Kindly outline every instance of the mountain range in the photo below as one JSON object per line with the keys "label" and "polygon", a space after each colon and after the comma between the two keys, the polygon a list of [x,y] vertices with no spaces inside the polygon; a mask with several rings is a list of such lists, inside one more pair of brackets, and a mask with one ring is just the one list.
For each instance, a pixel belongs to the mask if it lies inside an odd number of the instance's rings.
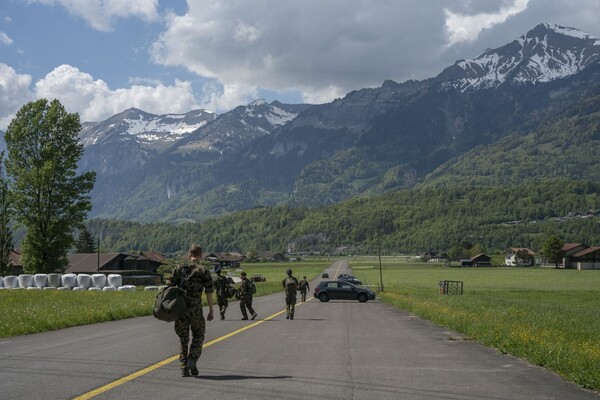
{"label": "mountain range", "polygon": [[[154,115],[132,108],[101,122],[83,124],[81,139],[85,149],[80,168],[97,170],[97,182],[92,193],[93,209],[90,216],[149,222],[199,221],[245,209],[282,204],[297,206],[324,206],[358,196],[371,196],[421,185],[448,185],[463,182],[486,184],[542,179],[585,177],[590,180],[600,178],[592,165],[580,162],[576,168],[566,168],[562,165],[544,169],[542,160],[534,170],[520,169],[517,175],[503,172],[511,165],[506,150],[527,148],[528,161],[566,149],[565,136],[552,130],[544,135],[543,129],[576,109],[593,110],[597,108],[600,77],[600,40],[575,29],[544,23],[514,41],[496,49],[488,49],[474,59],[458,61],[435,77],[420,81],[395,82],[387,79],[381,87],[356,90],[330,103],[317,105],[293,105],[259,100],[219,115],[200,109],[179,115]],[[539,138],[553,134],[553,152],[540,145]],[[586,142],[592,154],[597,145],[593,128]],[[568,143],[580,143],[575,136]],[[477,168],[468,167],[474,161]]]}

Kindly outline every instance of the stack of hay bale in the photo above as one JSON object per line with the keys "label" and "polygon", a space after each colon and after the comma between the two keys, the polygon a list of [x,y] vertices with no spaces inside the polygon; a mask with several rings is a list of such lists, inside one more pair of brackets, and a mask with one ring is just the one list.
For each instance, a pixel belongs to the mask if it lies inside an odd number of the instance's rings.
{"label": "stack of hay bale", "polygon": [[66,274],[51,273],[49,274],[21,274],[17,276],[11,275],[3,277],[0,276],[0,289],[17,289],[40,290],[61,290],[84,291],[136,291],[136,285],[122,285],[122,276],[119,274],[109,274],[108,277],[103,274],[74,274],[70,273]]}

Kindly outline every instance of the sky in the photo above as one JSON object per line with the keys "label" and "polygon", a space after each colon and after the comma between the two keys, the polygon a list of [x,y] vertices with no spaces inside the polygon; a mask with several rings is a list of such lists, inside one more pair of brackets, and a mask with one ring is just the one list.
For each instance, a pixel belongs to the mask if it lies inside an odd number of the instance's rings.
{"label": "sky", "polygon": [[326,103],[357,89],[380,86],[386,78],[399,82],[434,77],[457,60],[474,58],[486,49],[499,47],[516,39],[540,23],[546,22],[579,29],[588,34],[600,37],[600,0],[220,0],[0,0],[0,129],[4,131],[21,106],[40,98],[59,99],[68,112],[79,112],[82,121],[99,121],[132,107],[156,114],[182,113],[201,108],[220,114],[259,98],[288,103]]}

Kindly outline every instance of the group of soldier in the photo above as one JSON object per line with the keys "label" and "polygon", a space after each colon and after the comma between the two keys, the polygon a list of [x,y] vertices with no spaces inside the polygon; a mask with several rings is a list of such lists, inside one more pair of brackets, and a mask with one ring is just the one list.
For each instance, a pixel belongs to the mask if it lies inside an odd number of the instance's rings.
{"label": "group of soldier", "polygon": [[[254,283],[249,280],[245,272],[240,272],[241,284],[237,290],[233,287],[231,278],[223,275],[220,267],[215,268],[216,277],[212,279],[209,270],[201,266],[202,248],[196,244],[191,244],[188,255],[191,262],[176,267],[171,274],[167,281],[168,286],[179,286],[186,290],[186,299],[187,311],[183,317],[175,321],[175,331],[180,341],[180,351],[179,358],[182,377],[198,374],[197,362],[200,357],[205,336],[206,326],[205,322],[213,320],[213,300],[212,293],[215,292],[221,320],[224,320],[230,297],[234,294],[238,298],[242,315],[242,320],[248,320],[248,311],[252,320],[258,316],[252,306],[253,296],[255,289]],[[301,293],[302,302],[306,301],[306,295],[310,288],[305,276],[300,281],[292,275],[292,269],[286,271],[287,276],[282,282],[285,295],[286,309],[286,319],[294,319],[297,290]],[[205,321],[202,306],[202,294],[204,290],[208,305],[208,314]],[[190,343],[190,330],[192,334],[192,339]]]}

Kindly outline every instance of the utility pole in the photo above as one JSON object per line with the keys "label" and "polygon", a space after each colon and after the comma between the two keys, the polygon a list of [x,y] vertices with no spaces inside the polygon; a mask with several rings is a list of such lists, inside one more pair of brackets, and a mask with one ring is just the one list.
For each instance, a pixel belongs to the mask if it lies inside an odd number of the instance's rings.
{"label": "utility pole", "polygon": [[100,240],[98,237],[97,242],[97,273],[99,273],[100,261]]}
{"label": "utility pole", "polygon": [[383,292],[384,290],[382,274],[381,252],[381,231],[379,231],[378,236],[378,253],[379,263],[380,283],[381,291]]}

